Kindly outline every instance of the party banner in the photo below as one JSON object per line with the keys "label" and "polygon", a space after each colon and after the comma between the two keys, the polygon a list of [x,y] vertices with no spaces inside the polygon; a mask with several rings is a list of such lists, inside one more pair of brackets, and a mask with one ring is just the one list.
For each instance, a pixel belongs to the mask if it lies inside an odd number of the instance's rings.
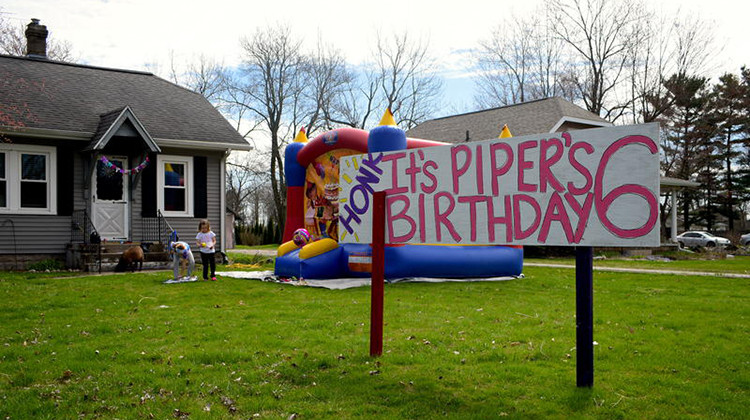
{"label": "party banner", "polygon": [[542,134],[381,153],[341,157],[338,226],[339,241],[353,243],[371,243],[372,195],[374,191],[386,191],[386,243],[494,244],[584,246],[659,246],[659,127],[657,123]]}

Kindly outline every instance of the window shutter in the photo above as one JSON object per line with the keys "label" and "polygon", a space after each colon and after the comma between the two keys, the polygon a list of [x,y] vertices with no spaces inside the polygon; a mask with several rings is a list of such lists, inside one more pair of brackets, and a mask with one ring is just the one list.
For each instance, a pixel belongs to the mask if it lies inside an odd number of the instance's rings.
{"label": "window shutter", "polygon": [[74,186],[75,182],[74,171],[74,153],[70,150],[70,146],[63,145],[57,147],[57,202],[57,211],[59,216],[67,216],[72,215],[74,204]]}
{"label": "window shutter", "polygon": [[142,206],[142,217],[155,217],[157,214],[157,178],[157,160],[155,154],[149,154],[149,158],[150,164],[142,171],[141,176]]}
{"label": "window shutter", "polygon": [[194,216],[197,218],[207,218],[207,157],[203,156],[195,156],[194,159]]}

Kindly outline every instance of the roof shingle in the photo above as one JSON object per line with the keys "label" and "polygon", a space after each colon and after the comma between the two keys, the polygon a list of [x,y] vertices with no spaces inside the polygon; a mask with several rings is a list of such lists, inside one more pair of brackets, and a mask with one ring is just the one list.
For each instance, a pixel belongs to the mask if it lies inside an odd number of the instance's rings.
{"label": "roof shingle", "polygon": [[154,138],[235,144],[245,146],[249,145],[220,113],[202,96],[151,74],[144,72],[104,68],[11,56],[0,55],[0,77],[4,92],[0,92],[0,101],[7,106],[20,106],[27,110],[21,117],[24,127],[92,133],[92,138],[98,130],[102,115],[129,106],[148,132]]}
{"label": "roof shingle", "polygon": [[518,104],[435,119],[422,123],[406,132],[409,137],[451,142],[461,142],[467,140],[467,131],[469,140],[476,141],[497,138],[502,129],[503,125],[507,124],[512,134],[518,136],[550,132],[564,117],[590,121],[592,125],[610,125],[606,120],[559,97],[553,97]]}

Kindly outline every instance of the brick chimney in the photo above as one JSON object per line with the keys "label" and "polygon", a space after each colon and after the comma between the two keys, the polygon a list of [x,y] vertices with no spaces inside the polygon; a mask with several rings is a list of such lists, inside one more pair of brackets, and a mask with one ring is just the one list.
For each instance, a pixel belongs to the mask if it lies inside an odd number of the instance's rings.
{"label": "brick chimney", "polygon": [[27,26],[25,33],[27,41],[27,57],[47,59],[47,55],[46,51],[47,47],[46,41],[48,34],[46,26],[39,24],[40,20],[33,18]]}

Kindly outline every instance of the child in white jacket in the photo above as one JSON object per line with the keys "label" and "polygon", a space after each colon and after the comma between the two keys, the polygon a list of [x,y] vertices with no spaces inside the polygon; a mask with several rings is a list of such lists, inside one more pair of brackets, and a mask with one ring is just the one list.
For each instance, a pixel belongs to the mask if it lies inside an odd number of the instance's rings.
{"label": "child in white jacket", "polygon": [[180,266],[181,260],[186,260],[188,264],[186,278],[190,278],[195,265],[194,258],[188,243],[180,241],[170,243],[173,256],[173,275],[175,280],[179,279]]}

